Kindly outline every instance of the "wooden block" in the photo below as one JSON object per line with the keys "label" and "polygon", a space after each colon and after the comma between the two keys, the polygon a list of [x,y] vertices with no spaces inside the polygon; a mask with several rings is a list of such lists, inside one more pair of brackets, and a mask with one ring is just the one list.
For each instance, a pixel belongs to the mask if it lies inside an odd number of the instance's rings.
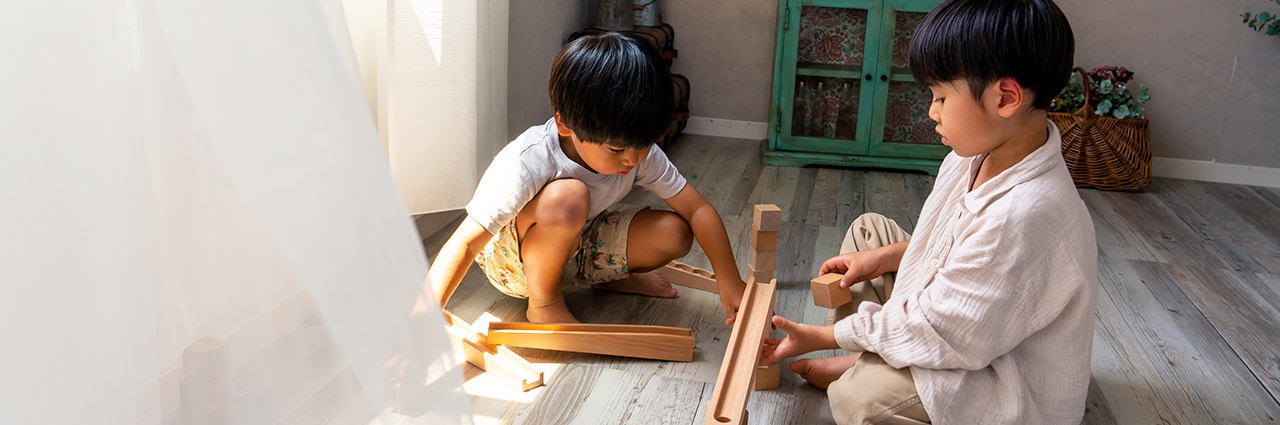
{"label": "wooden block", "polygon": [[225,341],[209,337],[204,337],[192,343],[183,353],[183,365],[184,377],[202,381],[211,381],[225,376],[229,373],[230,365],[229,348]]}
{"label": "wooden block", "polygon": [[[467,362],[483,370],[509,385],[522,391],[527,391],[545,384],[543,372],[534,368],[530,363],[506,347],[490,344],[482,333],[477,332],[473,326],[469,326],[463,321],[450,313],[446,313],[446,320],[449,324],[449,331],[450,335],[461,342]],[[484,325],[483,318],[477,321],[477,325]]]}
{"label": "wooden block", "polygon": [[687,362],[692,360],[695,341],[690,329],[660,326],[581,324],[539,324],[495,322],[489,324],[488,341],[492,344],[639,358]]}
{"label": "wooden block", "polygon": [[775,231],[764,231],[760,230],[753,225],[750,237],[750,243],[753,250],[768,251],[777,251],[779,232]]}
{"label": "wooden block", "polygon": [[712,396],[708,404],[704,424],[709,425],[738,424],[746,424],[746,414],[745,407],[755,380],[761,345],[765,333],[761,331],[769,326],[776,292],[776,279],[766,284],[755,283],[754,279],[750,279],[738,313],[738,319],[734,324]]}
{"label": "wooden block", "polygon": [[714,293],[718,293],[718,286],[715,279],[715,274],[709,271],[674,261],[672,261],[661,269],[660,273],[669,281],[674,284]]}
{"label": "wooden block", "polygon": [[829,308],[835,308],[852,301],[852,297],[848,288],[841,288],[840,281],[843,275],[836,273],[830,273],[811,280],[811,288],[813,293],[814,303],[819,306]]}
{"label": "wooden block", "polygon": [[757,366],[755,382],[753,389],[757,391],[763,390],[776,389],[780,386],[781,361],[767,366]]}
{"label": "wooden block", "polygon": [[765,282],[773,280],[773,274],[774,270],[756,270],[748,264],[748,270],[750,273],[749,277],[753,279],[757,282]]}
{"label": "wooden block", "polygon": [[771,204],[758,204],[754,206],[753,228],[768,232],[775,232],[780,231],[782,216],[781,209],[775,205]]}
{"label": "wooden block", "polygon": [[776,268],[776,251],[758,251],[752,250],[750,256],[749,261],[749,265],[752,270],[759,271],[767,270],[771,271]]}

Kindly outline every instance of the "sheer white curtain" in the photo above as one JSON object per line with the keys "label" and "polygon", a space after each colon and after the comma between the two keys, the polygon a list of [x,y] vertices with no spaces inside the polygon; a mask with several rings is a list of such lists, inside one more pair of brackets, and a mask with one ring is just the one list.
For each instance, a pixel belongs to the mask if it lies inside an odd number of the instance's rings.
{"label": "sheer white curtain", "polygon": [[411,325],[408,316],[428,267],[404,202],[397,190],[341,36],[335,35],[337,0],[213,1],[126,0],[44,0],[0,5],[0,276],[0,424],[75,424],[470,423],[467,398],[437,308]]}
{"label": "sheer white curtain", "polygon": [[504,0],[387,0],[386,50],[379,65],[379,126],[385,139],[393,173],[411,212],[417,214],[462,208],[472,196],[480,175],[496,153],[506,142],[507,50],[508,2]]}

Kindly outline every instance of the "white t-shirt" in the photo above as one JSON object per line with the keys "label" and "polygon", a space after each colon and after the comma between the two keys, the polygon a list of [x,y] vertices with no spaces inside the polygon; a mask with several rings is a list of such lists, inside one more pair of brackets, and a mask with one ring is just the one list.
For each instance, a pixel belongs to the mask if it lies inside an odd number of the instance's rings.
{"label": "white t-shirt", "polygon": [[627,195],[634,185],[640,185],[665,200],[679,193],[687,182],[658,146],[654,146],[647,157],[625,175],[609,175],[597,173],[574,162],[561,149],[556,125],[553,118],[543,125],[532,127],[511,142],[498,153],[485,172],[472,199],[466,207],[467,214],[495,235],[520,212],[526,204],[536,196],[544,186],[553,180],[571,178],[583,182],[590,190],[590,214],[587,222]]}

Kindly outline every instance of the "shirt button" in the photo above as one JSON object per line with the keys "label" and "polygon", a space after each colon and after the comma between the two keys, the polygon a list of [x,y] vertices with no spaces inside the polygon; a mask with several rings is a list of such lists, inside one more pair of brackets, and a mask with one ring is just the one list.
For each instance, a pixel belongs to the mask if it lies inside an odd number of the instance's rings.
{"label": "shirt button", "polygon": [[940,261],[936,259],[933,259],[931,262],[931,266],[934,268],[938,268],[940,264]]}
{"label": "shirt button", "polygon": [[950,230],[953,229],[955,224],[955,220],[953,220],[949,222],[947,227],[949,231]]}

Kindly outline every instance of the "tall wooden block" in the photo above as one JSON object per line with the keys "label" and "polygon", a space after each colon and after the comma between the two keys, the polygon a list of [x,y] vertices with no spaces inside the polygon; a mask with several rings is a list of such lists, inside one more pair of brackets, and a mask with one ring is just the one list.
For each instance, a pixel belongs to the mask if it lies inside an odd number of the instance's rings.
{"label": "tall wooden block", "polygon": [[774,270],[756,270],[748,264],[748,270],[750,273],[750,277],[753,278],[757,282],[767,282],[773,280],[773,274]]}
{"label": "tall wooden block", "polygon": [[760,230],[753,225],[750,238],[750,243],[753,250],[768,251],[776,251],[778,246],[778,239],[779,233],[776,231],[764,231]]}
{"label": "tall wooden block", "polygon": [[782,218],[781,210],[778,206],[771,204],[756,204],[754,208],[753,227],[765,232],[776,232],[780,230]]}
{"label": "tall wooden block", "polygon": [[750,255],[749,264],[752,270],[759,271],[769,270],[770,271],[776,269],[776,251],[759,251],[753,250]]}
{"label": "tall wooden block", "polygon": [[843,305],[852,301],[852,297],[848,288],[841,288],[840,282],[843,275],[836,273],[830,273],[811,280],[811,287],[815,304],[822,307],[833,308]]}
{"label": "tall wooden block", "polygon": [[763,390],[776,389],[780,386],[781,361],[767,366],[757,366],[756,371],[756,375],[753,389],[757,391]]}
{"label": "tall wooden block", "polygon": [[226,342],[210,337],[204,337],[192,343],[183,353],[183,369],[185,377],[202,381],[211,381],[226,376],[230,369],[230,360],[228,346]]}

